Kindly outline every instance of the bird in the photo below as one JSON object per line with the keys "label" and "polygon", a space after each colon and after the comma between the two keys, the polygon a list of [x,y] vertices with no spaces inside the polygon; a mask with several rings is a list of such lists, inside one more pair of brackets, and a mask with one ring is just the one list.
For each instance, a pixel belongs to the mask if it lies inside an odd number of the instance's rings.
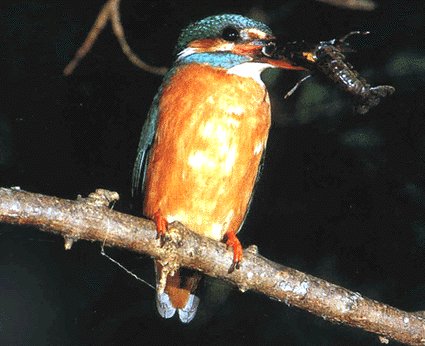
{"label": "bird", "polygon": [[[175,61],[166,74],[153,101],[142,129],[132,176],[132,191],[143,195],[143,214],[155,222],[158,236],[163,242],[169,222],[178,221],[200,235],[219,241],[223,241],[233,249],[233,261],[229,268],[229,272],[239,268],[243,253],[241,244],[236,235],[243,225],[263,163],[271,119],[270,102],[266,87],[259,75],[267,68],[301,69],[282,58],[276,59],[271,54],[277,41],[266,24],[238,14],[222,14],[208,17],[189,24],[180,34],[174,53]],[[159,262],[155,261],[157,285],[156,305],[159,313],[163,318],[172,318],[177,310],[180,321],[188,324],[195,316],[200,300],[195,292],[202,274],[196,272],[185,272],[180,268],[166,277],[165,289],[159,282],[163,268]]]}

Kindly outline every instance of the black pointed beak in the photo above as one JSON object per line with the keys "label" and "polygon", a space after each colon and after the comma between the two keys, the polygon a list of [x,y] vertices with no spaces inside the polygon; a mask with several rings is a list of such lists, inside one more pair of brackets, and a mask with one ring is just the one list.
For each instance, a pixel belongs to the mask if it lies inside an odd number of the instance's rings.
{"label": "black pointed beak", "polygon": [[262,55],[259,60],[263,62],[267,63],[277,68],[293,70],[305,70],[305,68],[296,64],[296,63],[291,61],[287,58],[279,54],[279,50],[275,40],[273,39],[264,42],[261,51]]}

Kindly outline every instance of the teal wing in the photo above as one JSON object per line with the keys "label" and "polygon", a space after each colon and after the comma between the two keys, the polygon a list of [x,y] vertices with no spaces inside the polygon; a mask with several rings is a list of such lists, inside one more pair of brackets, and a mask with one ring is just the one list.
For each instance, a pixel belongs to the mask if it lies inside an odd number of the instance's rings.
{"label": "teal wing", "polygon": [[137,151],[137,154],[133,169],[132,180],[132,195],[135,196],[143,192],[144,188],[144,183],[146,172],[146,168],[150,149],[153,143],[156,131],[158,120],[159,113],[158,109],[159,99],[159,92],[154,99],[146,120],[142,129]]}

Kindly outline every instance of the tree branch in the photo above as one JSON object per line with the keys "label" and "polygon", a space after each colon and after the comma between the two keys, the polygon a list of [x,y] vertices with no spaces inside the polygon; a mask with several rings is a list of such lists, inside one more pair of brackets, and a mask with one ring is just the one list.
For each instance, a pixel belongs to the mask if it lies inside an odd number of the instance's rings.
{"label": "tree branch", "polygon": [[359,294],[312,276],[270,261],[256,253],[252,248],[245,250],[240,269],[228,275],[228,269],[232,259],[232,252],[227,250],[224,244],[203,237],[192,232],[176,221],[170,225],[169,238],[164,247],[160,247],[156,235],[155,225],[151,221],[111,210],[107,205],[118,199],[118,194],[100,189],[85,199],[80,198],[75,201],[26,192],[16,189],[0,188],[0,222],[23,225],[31,225],[46,231],[58,234],[65,238],[65,247],[69,249],[73,242],[80,239],[103,242],[107,246],[120,247],[134,252],[147,254],[174,268],[179,265],[201,271],[210,276],[222,279],[238,287],[242,291],[251,290],[261,293],[284,303],[301,308],[331,321],[357,327],[380,335],[382,340],[392,339],[409,344],[425,344],[425,323],[423,318],[413,313],[408,313],[376,301],[364,297]]}
{"label": "tree branch", "polygon": [[120,9],[119,11],[120,0],[108,0],[103,6],[98,15],[84,42],[77,51],[74,57],[63,70],[63,74],[67,76],[71,75],[80,62],[89,52],[100,34],[104,29],[109,20],[111,22],[113,31],[120,45],[123,52],[131,62],[136,66],[147,72],[160,75],[164,75],[167,70],[167,67],[158,67],[150,65],[142,61],[131,49],[126,40],[120,17]]}
{"label": "tree branch", "polygon": [[371,11],[375,9],[377,5],[374,1],[370,0],[315,0],[317,1],[325,3],[333,6],[352,10],[356,10]]}

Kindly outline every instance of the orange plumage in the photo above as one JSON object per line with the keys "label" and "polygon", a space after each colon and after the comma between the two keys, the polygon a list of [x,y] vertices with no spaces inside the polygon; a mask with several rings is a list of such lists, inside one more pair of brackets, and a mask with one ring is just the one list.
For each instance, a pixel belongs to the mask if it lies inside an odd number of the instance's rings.
{"label": "orange plumage", "polygon": [[[199,234],[217,240],[222,240],[226,233],[237,233],[244,219],[255,183],[262,154],[266,145],[270,124],[270,106],[267,92],[265,87],[252,79],[230,74],[224,69],[213,68],[205,65],[192,64],[180,68],[163,90],[159,105],[160,110],[156,135],[148,162],[146,181],[146,196],[144,202],[144,214],[153,219],[158,212],[169,222],[177,220]],[[172,276],[168,276],[165,291],[175,309],[184,307],[193,289],[199,280],[196,276],[183,285],[180,281],[180,276],[178,272]]]}
{"label": "orange plumage", "polygon": [[244,218],[251,196],[263,150],[266,144],[270,123],[270,107],[267,93],[264,87],[252,79],[230,74],[224,69],[213,68],[205,65],[191,64],[180,68],[163,90],[159,106],[160,111],[156,136],[149,159],[146,180],[146,189],[147,193],[144,203],[144,214],[152,218],[159,209],[168,222],[176,220],[181,222],[197,233],[220,241],[227,231],[237,232]]}

